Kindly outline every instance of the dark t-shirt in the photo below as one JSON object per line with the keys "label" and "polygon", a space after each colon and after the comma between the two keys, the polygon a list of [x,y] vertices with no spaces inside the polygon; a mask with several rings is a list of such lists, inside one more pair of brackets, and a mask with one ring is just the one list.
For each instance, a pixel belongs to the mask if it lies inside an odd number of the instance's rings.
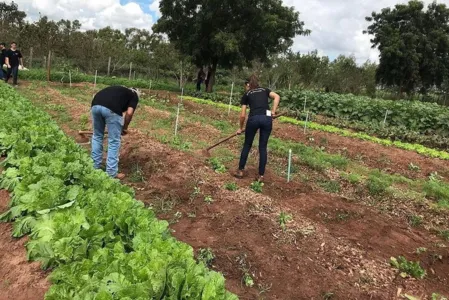
{"label": "dark t-shirt", "polygon": [[269,95],[271,92],[271,90],[264,88],[256,88],[245,93],[241,100],[241,105],[248,105],[250,109],[249,116],[260,115],[266,115],[268,109],[270,111],[269,104]]}
{"label": "dark t-shirt", "polygon": [[139,99],[137,94],[130,89],[122,86],[110,86],[98,92],[94,97],[92,102],[92,106],[99,105],[105,107],[109,109],[115,113],[121,116],[130,107],[136,110]]}
{"label": "dark t-shirt", "polygon": [[3,66],[5,63],[6,54],[7,50],[5,49],[4,49],[0,51],[0,69],[4,67]]}
{"label": "dark t-shirt", "polygon": [[6,58],[7,56],[9,60],[9,64],[13,67],[19,66],[19,59],[22,58],[22,55],[20,51],[18,50],[12,51],[14,50],[9,49],[6,53]]}

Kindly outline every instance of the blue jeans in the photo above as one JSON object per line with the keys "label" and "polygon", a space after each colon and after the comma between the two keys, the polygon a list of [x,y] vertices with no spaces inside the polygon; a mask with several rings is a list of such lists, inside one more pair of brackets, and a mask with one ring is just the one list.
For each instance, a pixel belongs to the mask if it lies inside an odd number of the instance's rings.
{"label": "blue jeans", "polygon": [[19,66],[11,66],[11,68],[8,68],[7,71],[6,78],[6,82],[8,82],[11,77],[12,74],[13,78],[13,84],[16,85],[17,85],[18,77]]}
{"label": "blue jeans", "polygon": [[96,105],[92,107],[93,130],[92,147],[92,158],[94,162],[94,167],[97,169],[101,168],[103,156],[103,141],[105,129],[107,125],[108,133],[108,151],[107,156],[106,171],[109,176],[115,178],[118,172],[119,155],[120,151],[121,137],[123,125],[123,117],[113,112],[109,109],[102,106]]}
{"label": "blue jeans", "polygon": [[267,162],[267,147],[269,138],[271,134],[272,128],[272,117],[264,115],[256,115],[249,118],[247,122],[245,132],[245,140],[243,149],[241,154],[239,166],[239,170],[244,170],[248,157],[250,151],[256,134],[258,130],[260,130],[259,143],[259,175],[263,176],[265,174],[265,170]]}

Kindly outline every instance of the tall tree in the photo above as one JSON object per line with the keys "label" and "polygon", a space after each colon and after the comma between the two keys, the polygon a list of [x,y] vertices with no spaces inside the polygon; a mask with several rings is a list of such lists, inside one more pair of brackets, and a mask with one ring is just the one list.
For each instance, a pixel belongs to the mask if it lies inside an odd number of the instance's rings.
{"label": "tall tree", "polygon": [[256,59],[264,61],[271,55],[285,50],[292,45],[294,36],[299,35],[310,34],[309,30],[304,30],[304,23],[299,20],[299,13],[292,8],[283,6],[281,0],[172,0],[161,0],[160,9],[162,16],[154,27],[155,32],[167,34],[170,40],[182,54],[191,56],[196,66],[211,65],[211,78],[208,88],[210,92],[214,83],[217,66],[228,68],[235,66],[241,66]]}
{"label": "tall tree", "polygon": [[423,93],[433,85],[440,87],[449,69],[449,10],[445,4],[438,4],[434,2],[428,6],[428,10],[424,10],[424,2],[415,0],[404,4],[397,4],[394,9],[386,8],[379,13],[373,12],[371,17],[365,19],[372,23],[365,32],[375,37],[371,40],[373,48],[378,48],[380,52],[380,63],[377,71],[376,78],[379,83],[391,87],[395,86],[399,88],[400,93],[404,92],[411,93],[420,88]]}

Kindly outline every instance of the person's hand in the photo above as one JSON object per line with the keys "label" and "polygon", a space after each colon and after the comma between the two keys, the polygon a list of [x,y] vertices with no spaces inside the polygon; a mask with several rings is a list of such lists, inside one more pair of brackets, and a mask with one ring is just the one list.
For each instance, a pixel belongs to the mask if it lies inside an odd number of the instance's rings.
{"label": "person's hand", "polygon": [[273,112],[272,110],[271,115],[273,119],[276,115],[276,112],[274,111]]}
{"label": "person's hand", "polygon": [[236,133],[237,135],[241,135],[243,131],[243,130],[239,128]]}
{"label": "person's hand", "polygon": [[7,67],[9,69],[11,69],[11,65],[8,64]]}

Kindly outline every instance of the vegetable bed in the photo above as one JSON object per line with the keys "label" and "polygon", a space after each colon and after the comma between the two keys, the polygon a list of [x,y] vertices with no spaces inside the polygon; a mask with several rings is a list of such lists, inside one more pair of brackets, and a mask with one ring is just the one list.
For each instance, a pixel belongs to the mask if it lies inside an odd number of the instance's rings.
{"label": "vegetable bed", "polygon": [[239,299],[226,290],[223,276],[216,272],[208,270],[206,266],[195,261],[191,247],[174,239],[171,235],[167,222],[158,220],[152,211],[135,199],[133,190],[108,177],[103,171],[95,170],[87,153],[63,133],[47,114],[33,106],[6,84],[0,84],[0,107],[4,117],[0,119],[0,154],[6,158],[0,163],[4,170],[0,180],[0,188],[10,190],[11,198],[10,209],[0,216],[1,221],[14,221],[13,237],[20,237],[28,234],[30,238],[26,246],[29,260],[40,261],[43,269],[53,269],[50,278],[52,285],[46,295],[46,299],[229,299]]}

